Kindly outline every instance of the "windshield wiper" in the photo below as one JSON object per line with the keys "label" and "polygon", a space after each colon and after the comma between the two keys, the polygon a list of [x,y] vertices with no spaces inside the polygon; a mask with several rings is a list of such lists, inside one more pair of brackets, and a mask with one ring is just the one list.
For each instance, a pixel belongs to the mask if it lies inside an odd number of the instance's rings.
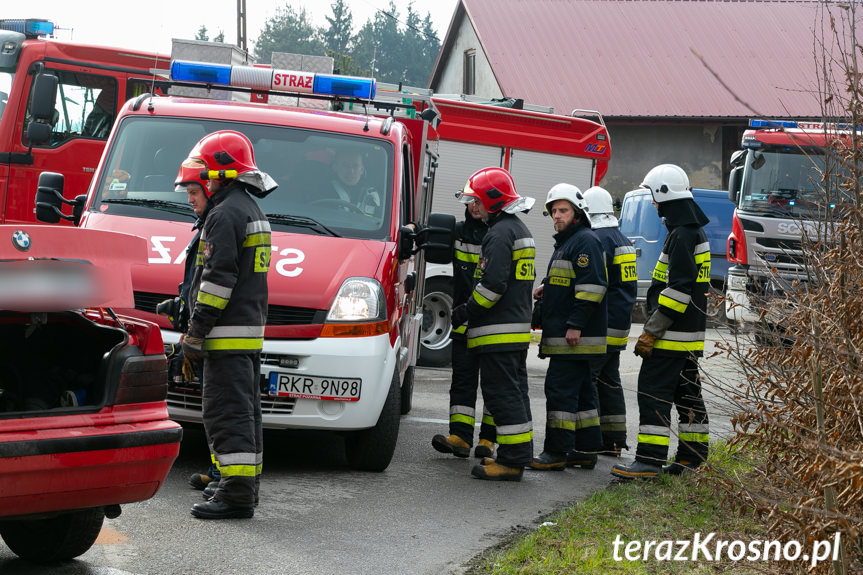
{"label": "windshield wiper", "polygon": [[300,227],[304,227],[312,229],[320,233],[329,235],[335,237],[341,237],[339,234],[312,218],[301,216],[282,214],[269,213],[265,215],[271,222],[276,223]]}
{"label": "windshield wiper", "polygon": [[139,198],[109,198],[105,199],[101,199],[101,203],[112,203],[130,205],[138,205],[150,207],[192,217],[197,218],[192,207],[188,203]]}

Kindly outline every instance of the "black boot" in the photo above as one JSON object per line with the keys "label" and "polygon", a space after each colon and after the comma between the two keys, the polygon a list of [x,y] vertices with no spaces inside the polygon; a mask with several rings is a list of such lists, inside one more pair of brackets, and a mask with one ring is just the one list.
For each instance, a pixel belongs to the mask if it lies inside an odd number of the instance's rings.
{"label": "black boot", "polygon": [[219,480],[213,480],[203,489],[202,495],[205,500],[208,500],[213,497],[219,485]]}
{"label": "black boot", "polygon": [[232,506],[218,500],[212,499],[206,502],[193,505],[190,513],[195,517],[203,519],[220,519],[243,518],[252,518],[254,514],[254,507],[242,507]]}
{"label": "black boot", "polygon": [[692,473],[696,470],[700,463],[684,460],[679,461],[676,461],[662,467],[662,472],[671,475],[680,475]]}
{"label": "black boot", "polygon": [[650,464],[637,460],[630,465],[618,464],[613,466],[611,470],[612,475],[625,479],[633,479],[637,478],[646,479],[654,479],[659,477],[662,473],[662,469],[660,465]]}
{"label": "black boot", "polygon": [[588,470],[594,469],[598,461],[598,457],[596,453],[574,451],[567,454],[566,461],[566,466],[571,467],[579,467]]}
{"label": "black boot", "polygon": [[537,470],[565,470],[567,463],[567,459],[566,454],[543,451],[539,456],[534,458],[530,464],[530,468]]}

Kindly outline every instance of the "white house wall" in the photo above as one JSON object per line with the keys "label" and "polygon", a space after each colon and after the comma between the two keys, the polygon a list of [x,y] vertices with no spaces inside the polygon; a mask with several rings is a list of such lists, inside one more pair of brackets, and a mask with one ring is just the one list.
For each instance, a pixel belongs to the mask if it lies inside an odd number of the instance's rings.
{"label": "white house wall", "polygon": [[463,94],[463,71],[464,55],[467,50],[475,49],[475,95],[490,98],[501,98],[503,95],[492,72],[491,68],[469,19],[464,17],[461,22],[447,59],[443,64],[439,84],[431,87],[435,92],[441,94]]}

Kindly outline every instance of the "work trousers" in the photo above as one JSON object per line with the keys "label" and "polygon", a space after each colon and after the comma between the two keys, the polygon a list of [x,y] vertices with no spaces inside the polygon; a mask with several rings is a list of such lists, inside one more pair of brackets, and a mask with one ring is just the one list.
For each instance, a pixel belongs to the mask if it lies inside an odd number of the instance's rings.
{"label": "work trousers", "polygon": [[638,379],[639,430],[636,459],[654,465],[666,463],[669,448],[671,407],[673,402],[678,412],[678,446],[676,460],[697,465],[707,458],[709,425],[708,416],[702,396],[697,357],[691,356],[668,356],[654,354],[643,360]]}
{"label": "work trousers", "polygon": [[547,413],[544,451],[559,454],[565,454],[575,450],[591,452],[597,451],[603,446],[596,403],[596,392],[594,386],[590,360],[573,359],[550,356],[545,382],[546,409]]}
{"label": "work trousers", "polygon": [[597,401],[602,442],[605,449],[610,450],[614,448],[621,449],[627,449],[626,407],[619,369],[620,359],[620,350],[616,351],[609,351],[603,360],[598,360],[595,364],[595,386],[597,393]]}
{"label": "work trousers", "polygon": [[206,356],[204,362],[204,383],[202,387],[203,421],[206,433],[221,474],[219,485],[214,495],[217,500],[233,506],[253,507],[257,499],[262,464],[263,440],[260,394],[260,354],[220,354]]}
{"label": "work trousers", "polygon": [[492,416],[496,425],[496,437],[498,445],[496,461],[500,464],[511,467],[522,467],[531,461],[533,453],[533,431],[529,398],[526,361],[527,349],[518,351],[496,352],[478,352],[480,369],[480,383],[484,404]]}
{"label": "work trousers", "polygon": [[[450,406],[449,433],[459,437],[469,445],[473,445],[474,430],[476,422],[476,402],[479,384],[480,362],[479,358],[480,354],[467,351],[467,340],[453,337],[451,345],[452,378],[450,390]],[[486,406],[481,419],[479,438],[487,440],[493,443],[496,441],[496,431],[493,418]]]}

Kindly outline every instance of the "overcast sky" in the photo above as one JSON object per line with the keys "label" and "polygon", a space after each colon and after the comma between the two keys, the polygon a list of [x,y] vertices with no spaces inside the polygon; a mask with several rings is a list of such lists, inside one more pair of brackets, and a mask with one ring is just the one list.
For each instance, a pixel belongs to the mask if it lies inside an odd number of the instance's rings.
{"label": "overcast sky", "polygon": [[[131,2],[119,2],[115,0],[2,0],[3,6],[0,10],[0,18],[41,18],[53,20],[58,29],[54,34],[61,39],[84,43],[111,45],[161,53],[170,53],[172,38],[193,39],[201,24],[206,26],[211,39],[222,29],[227,43],[235,43],[237,34],[236,12],[237,0],[142,0]],[[325,16],[330,15],[332,0],[246,0],[248,50],[253,51],[253,43],[267,20],[274,16],[278,8],[288,4],[298,12],[304,7],[314,23],[319,26],[326,25]],[[430,12],[433,24],[442,41],[458,0],[413,0],[414,10],[423,18]],[[390,0],[345,0],[352,13],[355,32],[374,15],[377,9],[386,10]],[[394,0],[401,21],[404,21],[409,0]]]}

